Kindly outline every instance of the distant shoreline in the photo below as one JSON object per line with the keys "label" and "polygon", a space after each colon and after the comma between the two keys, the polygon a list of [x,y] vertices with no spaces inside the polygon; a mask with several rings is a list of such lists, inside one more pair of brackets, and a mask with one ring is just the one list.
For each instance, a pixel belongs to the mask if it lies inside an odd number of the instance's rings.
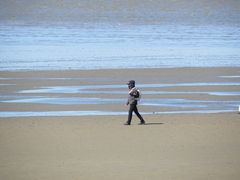
{"label": "distant shoreline", "polygon": [[37,70],[39,69],[34,70],[30,69],[22,70],[15,69],[17,70],[0,70],[0,75],[11,73],[28,73],[40,73],[40,74],[44,73],[48,73],[52,74],[56,73],[67,72],[71,73],[72,72],[86,72],[86,73],[90,72],[94,73],[101,72],[99,73],[106,72],[114,72],[114,71],[118,72],[122,72],[127,71],[125,72],[133,71],[131,72],[146,71],[152,71],[150,70],[157,71],[161,71],[161,70],[165,71],[172,70],[170,71],[179,70],[220,70],[239,69],[239,73],[240,71],[240,65],[238,66],[217,66],[195,67],[189,67],[185,66],[181,67],[157,67],[135,68],[109,68],[91,69],[85,69],[87,68],[79,69],[70,69],[72,68],[66,69],[62,69],[44,70]]}
{"label": "distant shoreline", "polygon": [[105,0],[101,1],[96,0],[82,1],[78,0],[72,1],[64,0],[31,2],[27,0],[18,1],[14,0],[12,1],[5,1],[0,3],[0,22],[49,23],[55,22],[59,23],[70,22],[74,23],[79,22],[83,23],[87,22],[96,23],[102,23],[106,22],[111,23],[136,24],[140,23],[147,24],[177,23],[206,24],[239,24],[239,1],[230,0],[226,1],[219,1],[215,0],[209,1],[193,1],[183,0],[179,1],[175,0],[169,1],[170,0],[147,1],[142,0],[120,1],[109,1]]}

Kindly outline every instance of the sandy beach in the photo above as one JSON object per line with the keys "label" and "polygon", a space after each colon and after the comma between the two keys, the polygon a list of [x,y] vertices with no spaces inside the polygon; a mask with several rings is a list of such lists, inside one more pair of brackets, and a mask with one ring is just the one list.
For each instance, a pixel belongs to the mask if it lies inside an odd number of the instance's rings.
{"label": "sandy beach", "polygon": [[[147,124],[143,126],[138,125],[138,119],[134,115],[132,126],[126,126],[122,125],[126,120],[126,115],[90,116],[68,116],[50,117],[46,116],[26,117],[0,117],[0,179],[9,180],[34,180],[89,179],[141,179],[163,179],[168,180],[172,179],[187,180],[199,179],[236,180],[240,179],[240,160],[239,156],[240,146],[239,114],[235,111],[227,113],[220,113],[154,114],[154,112],[181,110],[181,107],[167,107],[144,105],[139,104],[140,112],[153,112],[144,115]],[[48,111],[107,110],[114,112],[128,110],[122,103],[104,104],[51,104],[47,102],[41,103],[34,102],[31,98],[47,98],[48,102],[53,98],[90,98],[94,97],[115,99],[116,98],[125,100],[127,94],[121,93],[126,91],[125,86],[127,80],[135,79],[139,85],[164,84],[174,84],[185,83],[180,86],[157,87],[153,86],[141,86],[142,93],[149,91],[160,92],[185,92],[181,94],[145,94],[142,99],[166,99],[171,98],[178,99],[230,101],[239,100],[239,95],[221,96],[206,94],[200,92],[239,92],[239,85],[224,85],[225,83],[239,83],[239,68],[171,68],[169,69],[144,69],[110,70],[68,71],[49,71],[1,72],[1,112]],[[76,86],[84,86],[88,92],[94,89],[94,93],[80,93],[84,91],[66,93],[64,89],[59,92],[38,91],[51,86],[63,87],[68,86],[72,88]],[[27,102],[2,102],[8,98],[16,100],[30,98]],[[214,83],[223,84],[223,85],[202,85],[198,83]],[[183,86],[187,83],[194,83],[189,86]],[[108,93],[117,91],[121,91],[115,94]],[[111,89],[111,85],[120,85],[124,86],[115,86]],[[100,87],[108,84],[105,89]],[[107,93],[101,93],[104,89]]]}
{"label": "sandy beach", "polygon": [[127,127],[122,125],[125,118],[120,116],[76,117],[52,117],[18,118],[0,119],[0,143],[1,147],[0,154],[0,178],[7,180],[50,179],[48,180],[75,179],[163,179],[169,180],[172,179],[186,180],[199,179],[237,180],[240,176],[240,160],[239,155],[240,145],[239,114],[234,113],[224,114],[186,115],[177,115],[145,116],[148,125],[138,126],[135,117],[133,125]]}
{"label": "sandy beach", "polygon": [[[9,1],[0,1],[0,145],[0,180],[240,180],[240,50],[239,42],[240,1],[234,0],[191,1],[187,0],[124,0],[118,1],[100,0],[50,0],[35,1],[23,0],[13,0]],[[127,119],[128,111],[126,104],[128,93],[127,82],[135,79],[137,88],[141,90],[142,98],[138,104],[138,109],[146,121],[146,125],[138,125],[139,121],[134,114],[131,126],[124,125]]]}

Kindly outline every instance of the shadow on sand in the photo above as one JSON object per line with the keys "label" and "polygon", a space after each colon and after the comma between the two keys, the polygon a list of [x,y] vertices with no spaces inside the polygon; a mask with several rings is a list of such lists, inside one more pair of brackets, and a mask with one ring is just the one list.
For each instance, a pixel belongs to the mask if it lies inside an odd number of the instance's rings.
{"label": "shadow on sand", "polygon": [[163,125],[165,123],[145,123],[145,125]]}

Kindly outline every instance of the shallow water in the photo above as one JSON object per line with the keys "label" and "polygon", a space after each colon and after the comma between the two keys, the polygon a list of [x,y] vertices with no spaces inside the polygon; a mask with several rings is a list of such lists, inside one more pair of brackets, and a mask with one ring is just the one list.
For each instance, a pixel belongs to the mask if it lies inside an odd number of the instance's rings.
{"label": "shallow water", "polygon": [[[172,84],[168,83],[150,84],[138,84],[142,91],[143,98],[139,103],[139,105],[151,110],[144,111],[145,114],[157,114],[204,113],[232,112],[237,111],[240,101],[239,97],[240,93],[239,89],[240,83],[238,82],[193,82],[191,83],[178,83]],[[14,105],[21,104],[31,104],[54,105],[58,106],[65,105],[100,105],[99,107],[105,107],[101,105],[112,105],[116,106],[125,104],[126,100],[126,89],[125,85],[118,84],[110,85],[106,85],[101,85],[66,86],[51,86],[35,87],[32,89],[21,90],[12,94],[0,96],[0,103],[5,103]],[[161,88],[170,87],[209,87],[211,86],[220,88],[231,86],[237,91],[185,91],[187,90],[171,91],[161,90]],[[89,108],[89,111],[59,111],[59,114],[66,115],[71,114],[71,116],[98,115],[119,115],[126,114],[125,112],[107,111],[92,111]],[[55,111],[43,112],[23,112],[14,111],[12,112],[0,112],[0,117],[4,117],[29,116],[33,113],[33,116],[53,116],[57,113]],[[166,98],[157,97],[154,95],[177,95],[174,97],[164,97]],[[75,94],[79,97],[68,97],[68,94]],[[210,96],[206,99],[201,99],[201,95]],[[91,95],[91,97],[81,97],[81,95]],[[157,90],[149,90],[146,88],[157,88]],[[181,99],[176,97],[181,94]],[[106,98],[105,95],[109,95],[110,98]],[[197,97],[197,99],[193,99],[190,97]],[[153,96],[151,98],[147,97],[149,95]]]}
{"label": "shallow water", "polygon": [[[110,89],[112,93],[120,92],[118,91],[112,91],[112,89],[120,88],[124,88],[124,90],[126,89],[126,85],[114,84],[116,85],[97,85],[69,86],[50,86],[42,87],[38,89],[28,90],[23,90],[18,92],[21,93],[95,93],[97,89],[98,90],[105,89]],[[240,86],[240,82],[214,82],[198,83],[192,82],[194,83],[176,83],[172,84],[168,83],[156,84],[138,84],[138,87],[141,88],[153,88],[172,87],[191,87],[198,86],[196,87],[207,86]],[[109,91],[102,91],[103,93]]]}
{"label": "shallow water", "polygon": [[209,26],[165,25],[122,25],[120,26],[107,24],[103,25],[88,25],[51,26],[28,26],[6,25],[0,25],[0,52],[1,56],[0,63],[0,70],[56,70],[79,69],[99,69],[132,68],[141,68],[182,67],[211,67],[228,66],[233,67],[240,66],[240,29],[236,27],[226,26]]}
{"label": "shallow water", "polygon": [[[55,116],[53,117],[62,116],[60,117],[67,116],[69,117],[74,116],[109,116],[109,115],[113,116],[118,115],[116,116],[123,115],[127,115],[127,112],[111,111],[24,111],[26,112],[20,111],[4,111],[0,112],[0,117],[2,118],[21,117],[46,117]],[[219,113],[230,112],[234,112],[234,110],[196,110],[194,111],[178,111],[158,112],[142,112],[141,114],[145,115],[158,114],[193,114],[212,113]]]}

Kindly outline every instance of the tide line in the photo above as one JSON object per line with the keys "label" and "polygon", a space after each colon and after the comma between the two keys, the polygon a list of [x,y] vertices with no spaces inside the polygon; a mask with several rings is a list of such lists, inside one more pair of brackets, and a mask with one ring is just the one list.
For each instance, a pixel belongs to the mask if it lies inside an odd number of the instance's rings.
{"label": "tide line", "polygon": [[[84,116],[118,116],[127,115],[127,112],[113,111],[38,111],[40,112],[34,111],[3,111],[5,112],[0,112],[0,118],[29,117],[61,117],[59,116],[65,117]],[[175,114],[203,114],[208,113],[206,114],[217,113],[221,113],[236,112],[233,110],[194,110],[192,111],[175,111],[155,112],[143,112],[140,114],[147,115],[159,115],[164,114],[168,115]]]}

